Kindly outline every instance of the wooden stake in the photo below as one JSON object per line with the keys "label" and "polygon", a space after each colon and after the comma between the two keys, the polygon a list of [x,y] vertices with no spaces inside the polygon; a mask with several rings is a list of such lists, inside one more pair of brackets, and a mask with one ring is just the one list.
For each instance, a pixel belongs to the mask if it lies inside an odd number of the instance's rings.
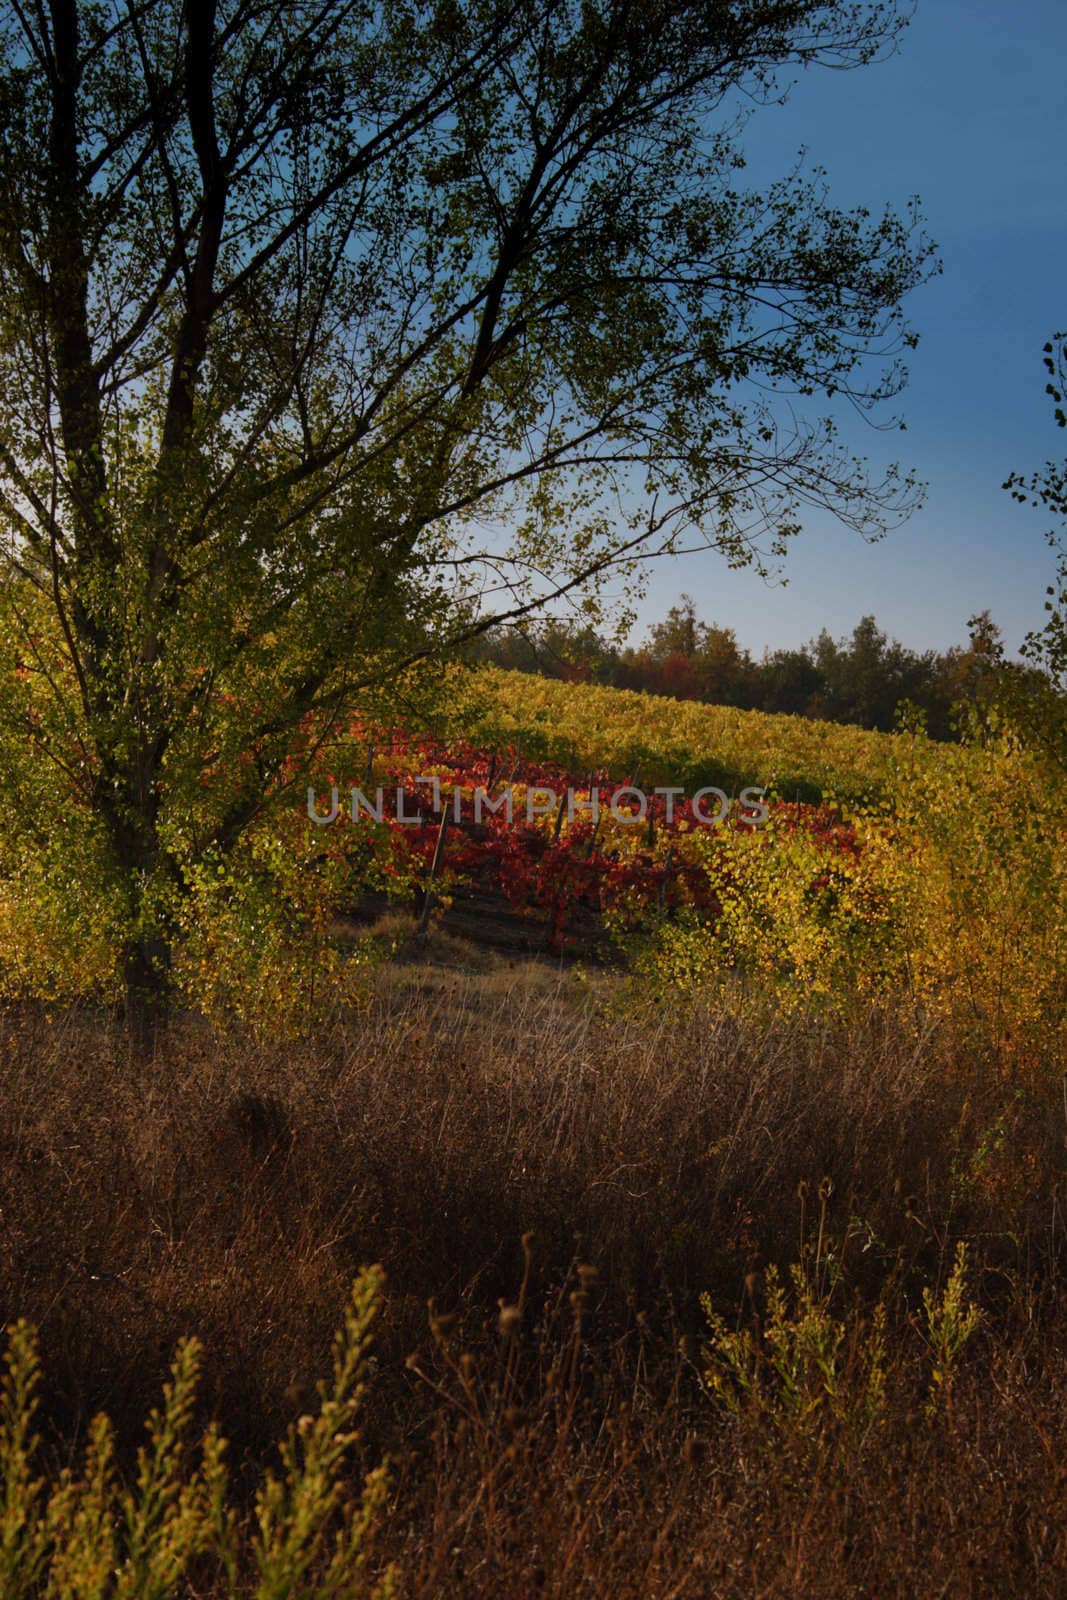
{"label": "wooden stake", "polygon": [[443,857],[449,819],[448,807],[442,807],[439,830],[427,884],[425,888],[418,928],[419,937],[425,936],[433,903],[433,885],[439,874]]}
{"label": "wooden stake", "polygon": [[661,911],[665,908],[666,898],[667,882],[671,869],[673,860],[674,848],[672,844],[668,849],[664,865],[664,877],[661,883],[659,893],[659,903]]}
{"label": "wooden stake", "polygon": [[553,839],[554,842],[558,842],[561,831],[563,818],[566,806],[566,795],[561,797],[555,820]]}

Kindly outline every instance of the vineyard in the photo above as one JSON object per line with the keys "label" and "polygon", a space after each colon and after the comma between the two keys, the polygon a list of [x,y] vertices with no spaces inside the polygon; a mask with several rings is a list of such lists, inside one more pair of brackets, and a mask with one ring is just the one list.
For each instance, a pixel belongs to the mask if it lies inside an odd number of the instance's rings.
{"label": "vineyard", "polygon": [[[803,834],[826,859],[857,851],[854,829],[829,807],[798,802],[759,805],[755,789],[734,797],[722,791],[682,793],[680,786],[644,792],[634,771],[621,784],[609,769],[572,771],[549,759],[531,759],[516,744],[496,745],[491,752],[461,740],[453,744],[370,727],[357,730],[367,749],[362,785],[326,774],[334,816],[316,859],[317,866],[355,866],[365,882],[376,888],[431,899],[446,909],[463,896],[499,894],[513,911],[527,913],[544,924],[543,947],[561,954],[573,943],[573,928],[591,915],[620,936],[685,909],[713,924],[721,912],[720,894],[729,878],[730,846],[766,825],[780,838]],[[357,799],[342,809],[338,796],[354,794]]]}
{"label": "vineyard", "polygon": [[[1000,1053],[1031,1064],[1062,1025],[1067,978],[1067,867],[1060,791],[1041,766],[1006,739],[973,748],[937,745],[914,731],[887,736],[491,672],[460,682],[444,728],[431,735],[367,720],[319,752],[311,804],[328,823],[311,821],[303,792],[291,791],[252,840],[242,875],[219,877],[208,861],[189,898],[187,974],[199,1003],[278,1006],[284,991],[305,996],[308,950],[322,973],[318,999],[354,994],[371,947],[343,945],[330,938],[338,920],[392,904],[413,911],[423,927],[440,923],[479,935],[504,913],[521,919],[526,950],[622,961],[634,981],[690,998],[740,984],[780,1007],[822,1005],[845,1012],[856,1002],[896,998],[964,1033],[992,1024]],[[264,886],[281,916],[264,913]]]}
{"label": "vineyard", "polygon": [[[692,998],[738,984],[785,1008],[803,1003],[845,1010],[857,999],[896,997],[965,1032],[992,1021],[999,1051],[1032,1062],[1062,1024],[1067,978],[1067,851],[1064,844],[1062,786],[1006,735],[971,747],[936,744],[915,730],[886,736],[787,717],[770,717],[489,670],[454,677],[433,731],[367,715],[313,751],[297,751],[239,851],[224,862],[207,847],[195,854],[173,913],[179,930],[174,973],[189,1003],[214,1015],[291,1016],[301,1028],[331,1006],[358,1004],[382,951],[357,930],[389,905],[414,914],[423,930],[440,923],[480,937],[510,919],[525,952],[621,962],[636,981]],[[43,899],[34,880],[9,866],[0,902],[0,984],[7,993],[108,994],[114,984],[113,902],[96,879],[75,808],[70,814],[66,898]],[[64,932],[74,907],[84,933],[73,958]],[[186,825],[192,838],[202,826],[194,808]]]}
{"label": "vineyard", "polygon": [[[570,909],[589,904],[620,925],[637,922],[650,910],[694,906],[707,911],[717,902],[709,884],[713,860],[721,863],[763,824],[780,841],[801,834],[826,859],[859,852],[848,809],[878,809],[900,774],[901,740],[791,717],[770,717],[485,669],[463,688],[450,720],[471,736],[415,736],[378,724],[355,728],[331,750],[322,784],[345,793],[382,786],[383,824],[354,848],[350,830],[343,845],[331,843],[328,854],[363,861],[375,878],[418,883],[428,872],[438,845],[434,824],[447,812],[452,835],[440,862],[442,892],[465,881],[498,888],[514,906],[548,910],[554,936],[564,938]],[[474,815],[474,791],[512,790],[511,815],[483,804]],[[402,813],[425,824],[415,828],[397,818],[397,789]],[[746,794],[769,797],[765,808],[745,804]],[[694,808],[692,799],[711,788],[717,797]],[[361,805],[359,827],[365,832],[371,819]]]}
{"label": "vineyard", "polygon": [[898,781],[900,743],[893,736],[811,719],[746,711],[585,684],[570,684],[534,675],[489,668],[477,674],[464,716],[482,743],[505,742],[572,767],[592,766],[617,776],[636,771],[650,783],[681,784],[690,792],[710,783],[737,793],[744,785],[759,784],[787,799],[816,803],[823,799],[857,803],[887,798]]}

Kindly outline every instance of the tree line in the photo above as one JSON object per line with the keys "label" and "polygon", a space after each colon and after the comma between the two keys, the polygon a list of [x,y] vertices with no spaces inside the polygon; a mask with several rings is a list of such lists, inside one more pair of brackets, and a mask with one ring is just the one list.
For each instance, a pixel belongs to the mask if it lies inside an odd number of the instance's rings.
{"label": "tree line", "polygon": [[700,619],[694,598],[684,594],[663,619],[652,624],[641,644],[620,646],[588,624],[554,620],[533,627],[507,626],[487,632],[471,649],[473,659],[565,680],[586,681],[677,698],[833,721],[888,732],[899,726],[902,716],[917,718],[933,738],[950,741],[990,718],[994,704],[1003,702],[1006,679],[1043,679],[1040,668],[1006,662],[1000,630],[987,611],[970,619],[968,641],[943,651],[910,649],[881,630],[873,614],[862,617],[848,637],[836,639],[824,628],[816,639],[796,648],[767,649],[758,660],[738,642],[734,629]]}

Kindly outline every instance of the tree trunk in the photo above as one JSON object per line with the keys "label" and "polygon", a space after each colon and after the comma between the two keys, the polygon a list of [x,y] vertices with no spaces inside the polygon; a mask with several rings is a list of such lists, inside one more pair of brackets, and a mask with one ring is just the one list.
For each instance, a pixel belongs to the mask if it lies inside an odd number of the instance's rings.
{"label": "tree trunk", "polygon": [[131,941],[123,954],[124,1008],[130,1063],[141,1064],[154,1059],[164,1034],[168,1017],[170,989],[170,951],[165,940],[159,935]]}

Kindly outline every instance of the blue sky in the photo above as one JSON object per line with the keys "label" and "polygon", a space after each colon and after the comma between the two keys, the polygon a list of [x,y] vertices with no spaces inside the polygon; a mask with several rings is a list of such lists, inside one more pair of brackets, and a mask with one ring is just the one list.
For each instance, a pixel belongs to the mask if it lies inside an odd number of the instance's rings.
{"label": "blue sky", "polygon": [[1043,619],[1044,590],[1055,569],[1041,513],[1017,506],[999,486],[1012,469],[1029,470],[1064,452],[1064,434],[1055,427],[1041,363],[1043,342],[1067,324],[1067,180],[1064,175],[1067,86],[1067,4],[1058,0],[918,0],[915,17],[891,60],[852,72],[811,71],[800,78],[786,106],[758,110],[744,137],[751,181],[786,171],[802,145],[811,164],[825,167],[836,204],[904,208],[911,195],[920,195],[929,233],[941,248],[944,273],[910,297],[907,312],[922,341],[909,358],[911,382],[900,403],[909,431],[884,435],[852,420],[844,438],[857,453],[893,457],[914,465],[928,485],[927,503],[907,524],[872,546],[827,516],[811,516],[785,562],[786,587],[769,587],[751,572],[732,572],[711,552],[662,563],[654,570],[635,636],[685,590],[694,596],[703,619],[730,626],[751,650],[799,644],[826,626],[835,636],[849,632],[861,615],[873,612],[886,632],[916,649],[965,641],[967,617],[988,607],[1013,650]]}

